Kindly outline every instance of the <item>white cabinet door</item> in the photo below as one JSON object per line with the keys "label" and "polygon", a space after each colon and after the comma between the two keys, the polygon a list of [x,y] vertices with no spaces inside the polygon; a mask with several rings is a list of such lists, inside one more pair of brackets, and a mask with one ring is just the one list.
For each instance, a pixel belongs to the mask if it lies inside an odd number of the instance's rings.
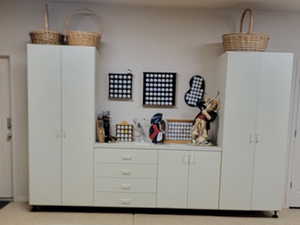
{"label": "white cabinet door", "polygon": [[95,101],[95,48],[91,47],[65,47],[62,51],[62,71],[63,109],[63,197],[63,205],[93,205],[93,144],[95,141],[95,107],[94,109]]}
{"label": "white cabinet door", "polygon": [[284,189],[286,169],[286,159],[288,143],[288,131],[291,87],[293,64],[293,55],[284,53],[264,53],[262,57],[262,70],[258,77],[257,88],[258,95],[257,108],[257,140],[255,158],[253,192],[253,204],[252,209],[257,210],[277,210],[282,208],[284,196]]}
{"label": "white cabinet door", "polygon": [[171,150],[169,151],[159,151],[159,156],[158,179],[157,202],[157,207],[166,208],[187,208],[187,190],[188,170],[189,152]]}
{"label": "white cabinet door", "polygon": [[296,128],[298,134],[296,136],[294,140],[293,147],[293,151],[291,152],[292,156],[292,172],[291,176],[292,188],[290,189],[289,198],[289,206],[292,207],[300,207],[300,150],[299,152],[300,146],[300,137],[299,133],[300,129],[300,93],[298,93],[298,101],[297,105],[298,107],[296,115],[297,120],[295,128]]}
{"label": "white cabinet door", "polygon": [[247,210],[251,208],[253,161],[255,145],[251,143],[255,129],[256,101],[256,78],[259,73],[259,64],[260,60],[256,53],[249,53],[231,52],[226,54],[228,62],[227,67],[225,95],[225,101],[223,104],[224,110],[223,133],[223,143],[222,172],[221,186],[220,205],[220,209]]}
{"label": "white cabinet door", "polygon": [[189,180],[188,203],[188,208],[199,209],[218,209],[219,198],[219,194],[220,166],[221,154],[218,152],[193,152],[192,157],[190,162],[189,173]]}
{"label": "white cabinet door", "polygon": [[61,203],[61,116],[61,80],[60,71],[61,67],[60,60],[60,47],[56,46],[52,46],[28,45],[28,74],[28,115],[29,137],[29,188],[30,204],[43,205],[60,205]]}
{"label": "white cabinet door", "polygon": [[13,196],[12,191],[12,145],[11,138],[8,137],[12,132],[8,125],[8,120],[11,116],[11,112],[10,107],[11,103],[10,86],[10,66],[9,57],[0,57],[0,101],[1,105],[0,110],[0,198],[10,198]]}

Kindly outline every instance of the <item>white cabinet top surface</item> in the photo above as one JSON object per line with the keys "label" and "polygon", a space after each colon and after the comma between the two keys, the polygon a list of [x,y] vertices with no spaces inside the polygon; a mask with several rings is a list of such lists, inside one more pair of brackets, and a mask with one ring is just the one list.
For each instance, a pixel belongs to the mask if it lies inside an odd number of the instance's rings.
{"label": "white cabinet top surface", "polygon": [[210,151],[219,152],[221,151],[221,147],[215,146],[200,146],[189,144],[162,144],[142,143],[95,143],[94,148],[97,149],[131,149],[152,150],[167,150],[188,151]]}
{"label": "white cabinet top surface", "polygon": [[83,46],[67,45],[52,45],[48,44],[50,45],[46,44],[27,44],[27,47],[33,48],[31,47],[47,48],[80,48],[95,49],[96,51],[96,47],[92,46]]}
{"label": "white cabinet top surface", "polygon": [[223,54],[224,55],[252,55],[250,54],[255,55],[275,55],[273,56],[278,55],[288,55],[293,56],[294,54],[295,53],[287,52],[265,52],[249,51],[228,51]]}

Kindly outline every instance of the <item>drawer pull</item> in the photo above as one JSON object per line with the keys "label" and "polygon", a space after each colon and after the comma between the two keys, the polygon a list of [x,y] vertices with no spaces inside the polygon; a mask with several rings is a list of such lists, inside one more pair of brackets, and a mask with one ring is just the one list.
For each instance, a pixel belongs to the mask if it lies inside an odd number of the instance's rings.
{"label": "drawer pull", "polygon": [[124,205],[130,205],[131,203],[131,199],[120,199],[121,204]]}
{"label": "drawer pull", "polygon": [[131,185],[129,184],[121,184],[121,189],[126,190],[130,190],[131,189]]}
{"label": "drawer pull", "polygon": [[131,175],[131,171],[123,169],[121,171],[122,175]]}
{"label": "drawer pull", "polygon": [[122,160],[132,160],[132,156],[128,155],[124,155],[126,156],[122,156]]}

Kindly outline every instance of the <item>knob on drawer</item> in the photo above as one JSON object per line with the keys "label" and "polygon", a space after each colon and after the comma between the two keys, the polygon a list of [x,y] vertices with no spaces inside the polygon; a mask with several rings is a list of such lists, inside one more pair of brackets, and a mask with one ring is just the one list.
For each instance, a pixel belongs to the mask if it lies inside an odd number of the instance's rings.
{"label": "knob on drawer", "polygon": [[131,171],[126,169],[121,169],[121,174],[124,175],[131,175]]}
{"label": "knob on drawer", "polygon": [[128,190],[132,187],[131,186],[130,184],[121,184],[121,189]]}
{"label": "knob on drawer", "polygon": [[130,205],[131,203],[131,199],[120,199],[121,204],[124,205]]}
{"label": "knob on drawer", "polygon": [[122,158],[122,160],[132,160],[132,156],[130,155],[123,155]]}

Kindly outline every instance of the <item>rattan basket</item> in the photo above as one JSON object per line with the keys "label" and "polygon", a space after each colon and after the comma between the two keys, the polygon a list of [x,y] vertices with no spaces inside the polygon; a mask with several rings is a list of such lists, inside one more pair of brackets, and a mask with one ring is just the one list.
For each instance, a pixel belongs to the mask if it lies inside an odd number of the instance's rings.
{"label": "rattan basket", "polygon": [[73,16],[77,15],[81,15],[96,16],[96,15],[92,10],[88,9],[77,9],[76,12],[69,17],[66,18],[65,23],[65,40],[66,44],[70,45],[85,46],[93,46],[99,48],[100,46],[101,37],[101,33],[99,32],[88,32],[72,30],[68,30],[69,25],[71,20]]}
{"label": "rattan basket", "polygon": [[[251,9],[245,9],[242,14],[240,25],[240,33],[236,33],[226,34],[223,35],[223,43],[224,51],[263,51],[267,48],[270,37],[266,34],[262,33],[254,33],[253,30],[253,20],[254,22],[253,14]],[[249,26],[247,34],[243,32],[244,21],[245,17],[248,13],[249,15],[250,19]]]}
{"label": "rattan basket", "polygon": [[63,35],[57,32],[51,31],[50,32],[49,28],[48,19],[49,21],[48,12],[48,6],[46,3],[45,7],[44,18],[44,30],[41,30],[33,31],[29,33],[31,40],[32,43],[35,44],[52,44],[57,45],[62,44],[63,40]]}

